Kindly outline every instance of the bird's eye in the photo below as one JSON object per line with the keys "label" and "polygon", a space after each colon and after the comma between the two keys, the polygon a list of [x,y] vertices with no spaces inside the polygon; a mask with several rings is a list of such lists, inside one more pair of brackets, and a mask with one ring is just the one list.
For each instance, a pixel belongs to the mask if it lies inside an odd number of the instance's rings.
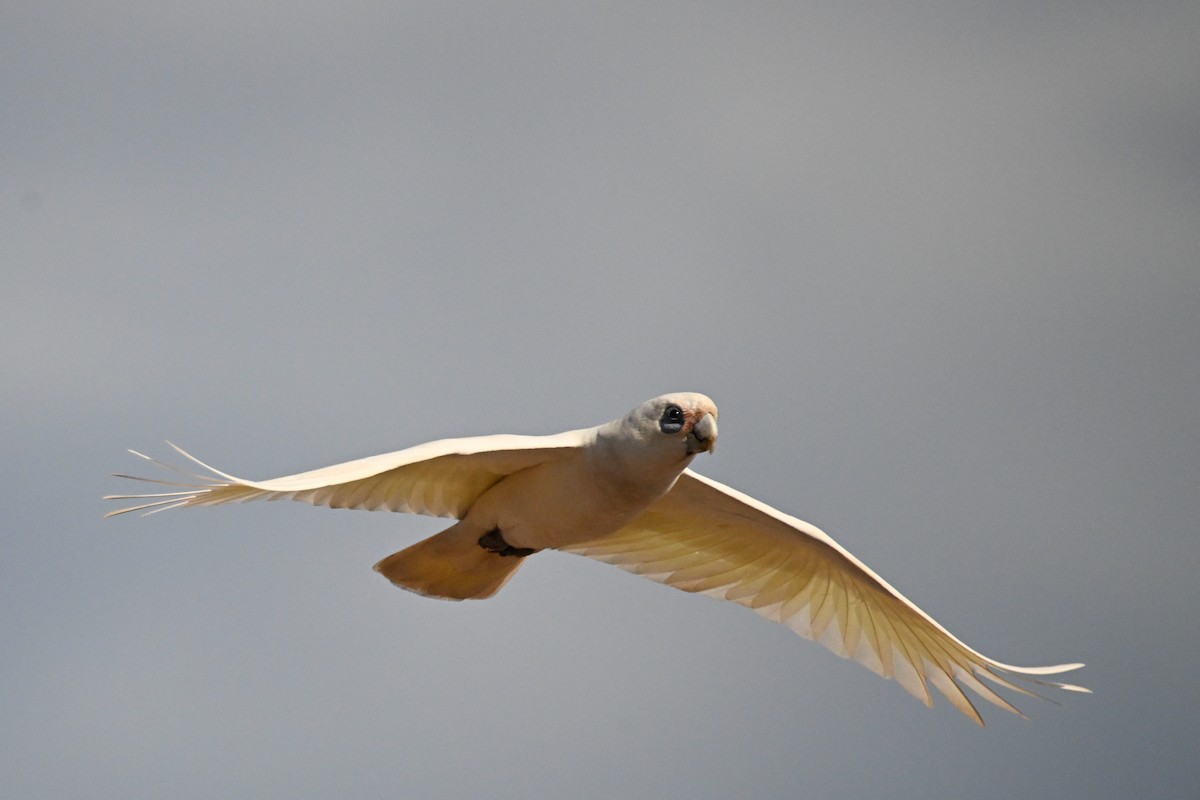
{"label": "bird's eye", "polygon": [[665,410],[660,420],[660,429],[663,433],[670,434],[677,433],[682,430],[684,423],[684,414],[681,408],[676,405],[669,405]]}

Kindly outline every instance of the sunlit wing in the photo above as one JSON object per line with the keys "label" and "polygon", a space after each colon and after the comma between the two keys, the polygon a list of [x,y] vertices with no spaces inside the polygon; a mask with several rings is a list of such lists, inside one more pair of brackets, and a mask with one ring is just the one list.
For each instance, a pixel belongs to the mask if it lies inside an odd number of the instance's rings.
{"label": "sunlit wing", "polygon": [[104,499],[138,501],[133,506],[110,512],[106,517],[140,510],[147,514],[178,507],[212,505],[262,499],[291,499],[329,507],[406,512],[459,519],[483,492],[509,474],[567,454],[585,442],[587,431],[575,431],[547,436],[498,435],[441,440],[390,453],[370,457],[266,481],[248,481],[214,469],[175,446],[175,450],[212,475],[194,475],[134,451],[130,452],[180,475],[183,480],[171,481],[125,475],[119,477],[161,484],[175,489],[156,493],[109,495]]}
{"label": "sunlit wing", "polygon": [[982,719],[960,685],[1002,708],[1021,713],[976,676],[1024,694],[1034,694],[1007,679],[1006,675],[1074,691],[1089,691],[1081,687],[1041,681],[1036,678],[1082,667],[1080,663],[1026,669],[998,663],[969,648],[819,529],[719,483],[686,470],[671,491],[616,534],[567,549],[681,589],[739,603],[772,620],[784,623],[806,638],[816,640],[839,655],[856,660],[886,678],[893,678],[927,705],[933,705],[928,686],[931,682],[954,706],[981,725]]}

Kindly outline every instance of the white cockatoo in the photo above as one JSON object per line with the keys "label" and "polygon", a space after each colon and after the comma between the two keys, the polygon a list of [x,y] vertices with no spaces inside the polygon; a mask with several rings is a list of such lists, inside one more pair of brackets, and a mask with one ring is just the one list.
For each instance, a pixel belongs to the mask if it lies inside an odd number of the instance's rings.
{"label": "white cockatoo", "polygon": [[381,560],[374,568],[398,586],[428,596],[451,599],[486,598],[496,593],[534,552],[551,549],[588,556],[678,588],[736,602],[896,681],[927,705],[932,705],[930,682],[970,719],[983,721],[959,685],[1014,713],[1021,713],[978,678],[1029,695],[1013,678],[1079,692],[1087,689],[1040,679],[1081,667],[1082,663],[1030,668],[1000,664],[965,645],[817,527],[783,513],[687,468],[697,454],[712,451],[717,439],[717,407],[706,395],[678,392],[647,400],[620,419],[594,427],[545,436],[497,435],[444,440],[266,481],[244,480],[212,468],[178,450],[213,476],[194,476],[200,483],[157,482],[175,486],[179,491],[106,497],[143,502],[108,515],[264,499],[292,499],[329,507],[410,512],[458,519],[450,528]]}

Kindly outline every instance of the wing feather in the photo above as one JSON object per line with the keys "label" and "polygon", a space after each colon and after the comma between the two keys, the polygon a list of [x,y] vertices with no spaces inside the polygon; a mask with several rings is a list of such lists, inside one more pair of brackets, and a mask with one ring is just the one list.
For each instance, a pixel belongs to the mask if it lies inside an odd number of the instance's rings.
{"label": "wing feather", "polygon": [[244,480],[212,468],[172,444],[175,450],[213,475],[191,475],[165,463],[130,450],[135,455],[193,480],[190,484],[129,476],[122,477],[182,487],[179,492],[111,495],[104,499],[146,501],[110,512],[106,517],[140,510],[148,513],[180,507],[213,505],[262,499],[291,499],[329,507],[410,512],[434,516],[461,518],[482,492],[509,474],[566,454],[586,443],[589,431],[582,430],[547,436],[498,435],[442,440],[388,453],[265,481]]}
{"label": "wing feather", "polygon": [[[855,659],[883,677],[892,678],[923,703],[932,706],[931,685],[965,716],[982,725],[982,718],[963,687],[1002,709],[1021,714],[1013,705],[982,682],[979,677],[1025,694],[1034,694],[1011,679],[1045,683],[1032,676],[1052,675],[1079,668],[1081,663],[1029,668],[1001,664],[968,647],[819,529],[719,483],[686,470],[673,489],[625,527],[610,536],[571,547],[568,551],[598,559],[684,590],[707,594],[752,608],[764,617],[786,624],[801,635],[817,641],[840,656]],[[1071,691],[1088,691],[1073,685],[1048,683]]]}

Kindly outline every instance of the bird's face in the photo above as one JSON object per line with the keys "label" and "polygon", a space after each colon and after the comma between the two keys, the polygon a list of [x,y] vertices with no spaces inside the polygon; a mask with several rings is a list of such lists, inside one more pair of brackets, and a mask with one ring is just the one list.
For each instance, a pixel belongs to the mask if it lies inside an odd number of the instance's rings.
{"label": "bird's face", "polygon": [[644,431],[645,438],[657,445],[663,445],[679,453],[679,457],[690,457],[702,452],[711,452],[715,447],[718,434],[717,421],[718,411],[713,401],[704,395],[696,393],[676,393],[661,396],[645,403],[633,412],[637,419],[638,427]]}

